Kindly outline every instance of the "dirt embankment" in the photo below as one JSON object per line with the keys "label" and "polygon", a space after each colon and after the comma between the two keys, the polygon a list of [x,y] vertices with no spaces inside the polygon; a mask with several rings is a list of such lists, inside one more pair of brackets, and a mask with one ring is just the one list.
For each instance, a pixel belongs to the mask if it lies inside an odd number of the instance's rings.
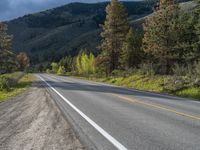
{"label": "dirt embankment", "polygon": [[49,95],[45,89],[35,84],[25,93],[13,99],[6,102],[0,104],[0,150],[27,150],[31,149],[36,150],[44,149],[49,150],[63,150],[61,149],[70,150],[68,149],[75,150],[80,150],[84,149],[80,142],[77,138],[70,126],[62,116],[60,110],[56,106],[54,102]]}

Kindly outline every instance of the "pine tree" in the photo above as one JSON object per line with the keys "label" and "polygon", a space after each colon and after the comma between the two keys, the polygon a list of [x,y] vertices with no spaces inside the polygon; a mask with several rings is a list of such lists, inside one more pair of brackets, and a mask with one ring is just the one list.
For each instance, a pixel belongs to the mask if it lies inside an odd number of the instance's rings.
{"label": "pine tree", "polygon": [[198,38],[195,32],[195,25],[197,21],[196,21],[198,17],[195,15],[194,14],[193,10],[192,12],[183,13],[179,14],[176,25],[180,28],[173,34],[177,36],[173,36],[178,40],[176,40],[176,44],[172,50],[174,53],[175,54],[176,54],[174,58],[177,60],[177,63],[192,62],[196,61],[197,57],[197,50],[198,52],[196,45]]}
{"label": "pine tree", "polygon": [[174,4],[174,1],[172,0],[160,0],[159,7],[160,9],[164,9],[169,6]]}
{"label": "pine tree", "polygon": [[170,0],[161,0],[159,10],[156,10],[151,16],[147,18],[143,26],[144,28],[143,48],[146,53],[152,55],[159,60],[160,63],[162,68],[161,69],[161,73],[166,73],[170,70],[168,70],[168,66],[170,65],[170,62],[176,54],[174,53],[179,53],[174,48],[177,42],[177,36],[179,33],[180,28],[179,24],[177,24],[176,20],[178,17],[179,11],[179,7]]}
{"label": "pine tree", "polygon": [[135,33],[131,27],[126,37],[126,39],[123,45],[123,51],[121,57],[121,64],[122,64],[124,69],[132,68],[133,67],[138,67],[136,66],[140,63],[141,59],[141,53],[142,55],[141,48],[141,37],[140,35]]}
{"label": "pine tree", "polygon": [[107,14],[105,22],[103,26],[103,31],[101,34],[102,38],[103,38],[101,46],[100,46],[103,51],[104,54],[108,56],[109,60],[109,72],[111,72],[116,69],[120,66],[119,61],[120,56],[122,51],[122,47],[129,29],[128,19],[127,14],[123,5],[117,0],[111,0],[111,3],[107,6],[106,11]]}
{"label": "pine tree", "polygon": [[197,0],[197,7],[195,13],[196,18],[195,16],[196,19],[197,17],[197,22],[195,26],[195,32],[197,37],[197,41],[194,45],[194,49],[195,48],[197,54],[196,54],[199,60],[200,58],[200,0]]}
{"label": "pine tree", "polygon": [[0,74],[3,73],[9,72],[13,71],[17,69],[17,64],[15,55],[11,52],[12,39],[13,38],[6,33],[7,31],[7,25],[4,24],[0,22]]}
{"label": "pine tree", "polygon": [[109,75],[110,71],[110,66],[109,68],[110,63],[109,60],[109,56],[103,51],[101,54],[96,57],[95,62],[95,66],[97,74],[97,75],[102,76],[102,75],[106,75],[106,77]]}

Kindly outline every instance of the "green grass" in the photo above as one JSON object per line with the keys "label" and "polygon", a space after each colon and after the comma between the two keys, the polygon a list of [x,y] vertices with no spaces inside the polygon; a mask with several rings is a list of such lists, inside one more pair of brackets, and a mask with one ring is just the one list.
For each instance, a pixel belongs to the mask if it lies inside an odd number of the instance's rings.
{"label": "green grass", "polygon": [[79,78],[92,80],[94,81],[106,83],[119,86],[131,88],[148,91],[152,92],[163,93],[173,94],[174,95],[187,98],[191,98],[195,99],[200,100],[200,89],[196,87],[191,87],[186,89],[184,88],[175,92],[173,91],[166,90],[163,83],[171,84],[172,88],[174,85],[174,83],[168,83],[173,81],[167,80],[169,79],[173,79],[173,76],[164,76],[160,75],[150,76],[146,76],[138,74],[132,74],[134,75],[130,75],[127,77],[106,77],[98,78],[94,76],[87,77],[81,77]]}
{"label": "green grass", "polygon": [[[0,102],[2,102],[21,93],[25,91],[30,84],[31,84],[34,79],[33,75],[29,74],[27,74],[23,76],[18,82],[18,84],[13,87],[10,87],[12,88],[8,91],[4,90],[6,91],[0,91]],[[9,74],[5,76],[13,77],[16,77],[16,73],[14,74]]]}
{"label": "green grass", "polygon": [[101,78],[88,78],[95,81],[97,81],[107,83],[115,85],[120,86],[131,88],[135,88],[135,89],[151,91],[156,92],[163,92],[163,85],[162,87],[163,82],[163,78],[162,76],[158,76],[148,77],[141,75],[137,74],[126,77],[119,77]]}
{"label": "green grass", "polygon": [[191,87],[191,88],[180,90],[182,91],[178,91],[177,90],[176,95],[182,97],[192,98],[200,100],[200,89],[196,87]]}

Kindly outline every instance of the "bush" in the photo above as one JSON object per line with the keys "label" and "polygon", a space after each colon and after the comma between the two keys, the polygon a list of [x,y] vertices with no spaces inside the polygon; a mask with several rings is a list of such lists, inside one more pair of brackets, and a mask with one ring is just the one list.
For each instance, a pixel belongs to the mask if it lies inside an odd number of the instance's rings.
{"label": "bush", "polygon": [[0,91],[7,90],[7,92],[10,88],[10,85],[9,78],[8,78],[4,76],[0,76]]}
{"label": "bush", "polygon": [[113,70],[111,74],[113,76],[118,77],[122,77],[126,76],[126,72],[122,70]]}
{"label": "bush", "polygon": [[187,70],[185,66],[177,64],[175,64],[172,69],[174,75],[179,76],[185,76],[187,74]]}
{"label": "bush", "polygon": [[193,82],[191,78],[187,76],[167,76],[169,77],[165,77],[164,80],[164,91],[171,93],[173,93],[182,89],[188,88],[193,86]]}
{"label": "bush", "polygon": [[51,62],[52,71],[53,73],[57,73],[59,69],[59,65],[57,63],[53,62],[52,64]]}
{"label": "bush", "polygon": [[156,70],[152,63],[148,63],[140,65],[139,73],[143,75],[154,76],[156,72],[155,70]]}
{"label": "bush", "polygon": [[50,69],[46,69],[46,73],[51,73],[52,71]]}
{"label": "bush", "polygon": [[57,75],[64,75],[66,72],[64,66],[60,66],[57,72]]}
{"label": "bush", "polygon": [[195,87],[190,87],[192,88],[187,88],[176,92],[176,95],[179,96],[191,98],[198,99],[200,100],[200,89]]}

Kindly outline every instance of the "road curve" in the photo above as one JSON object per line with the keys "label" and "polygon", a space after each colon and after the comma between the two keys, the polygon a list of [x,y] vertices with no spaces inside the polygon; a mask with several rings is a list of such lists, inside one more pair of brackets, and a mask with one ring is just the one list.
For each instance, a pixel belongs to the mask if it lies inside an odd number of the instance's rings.
{"label": "road curve", "polygon": [[78,133],[81,137],[81,140],[87,144],[87,149],[99,149],[106,150],[119,149],[142,150],[200,150],[200,102],[176,97],[152,93],[129,89],[83,80],[46,74],[37,74],[44,86],[52,96],[66,117],[71,122]]}

